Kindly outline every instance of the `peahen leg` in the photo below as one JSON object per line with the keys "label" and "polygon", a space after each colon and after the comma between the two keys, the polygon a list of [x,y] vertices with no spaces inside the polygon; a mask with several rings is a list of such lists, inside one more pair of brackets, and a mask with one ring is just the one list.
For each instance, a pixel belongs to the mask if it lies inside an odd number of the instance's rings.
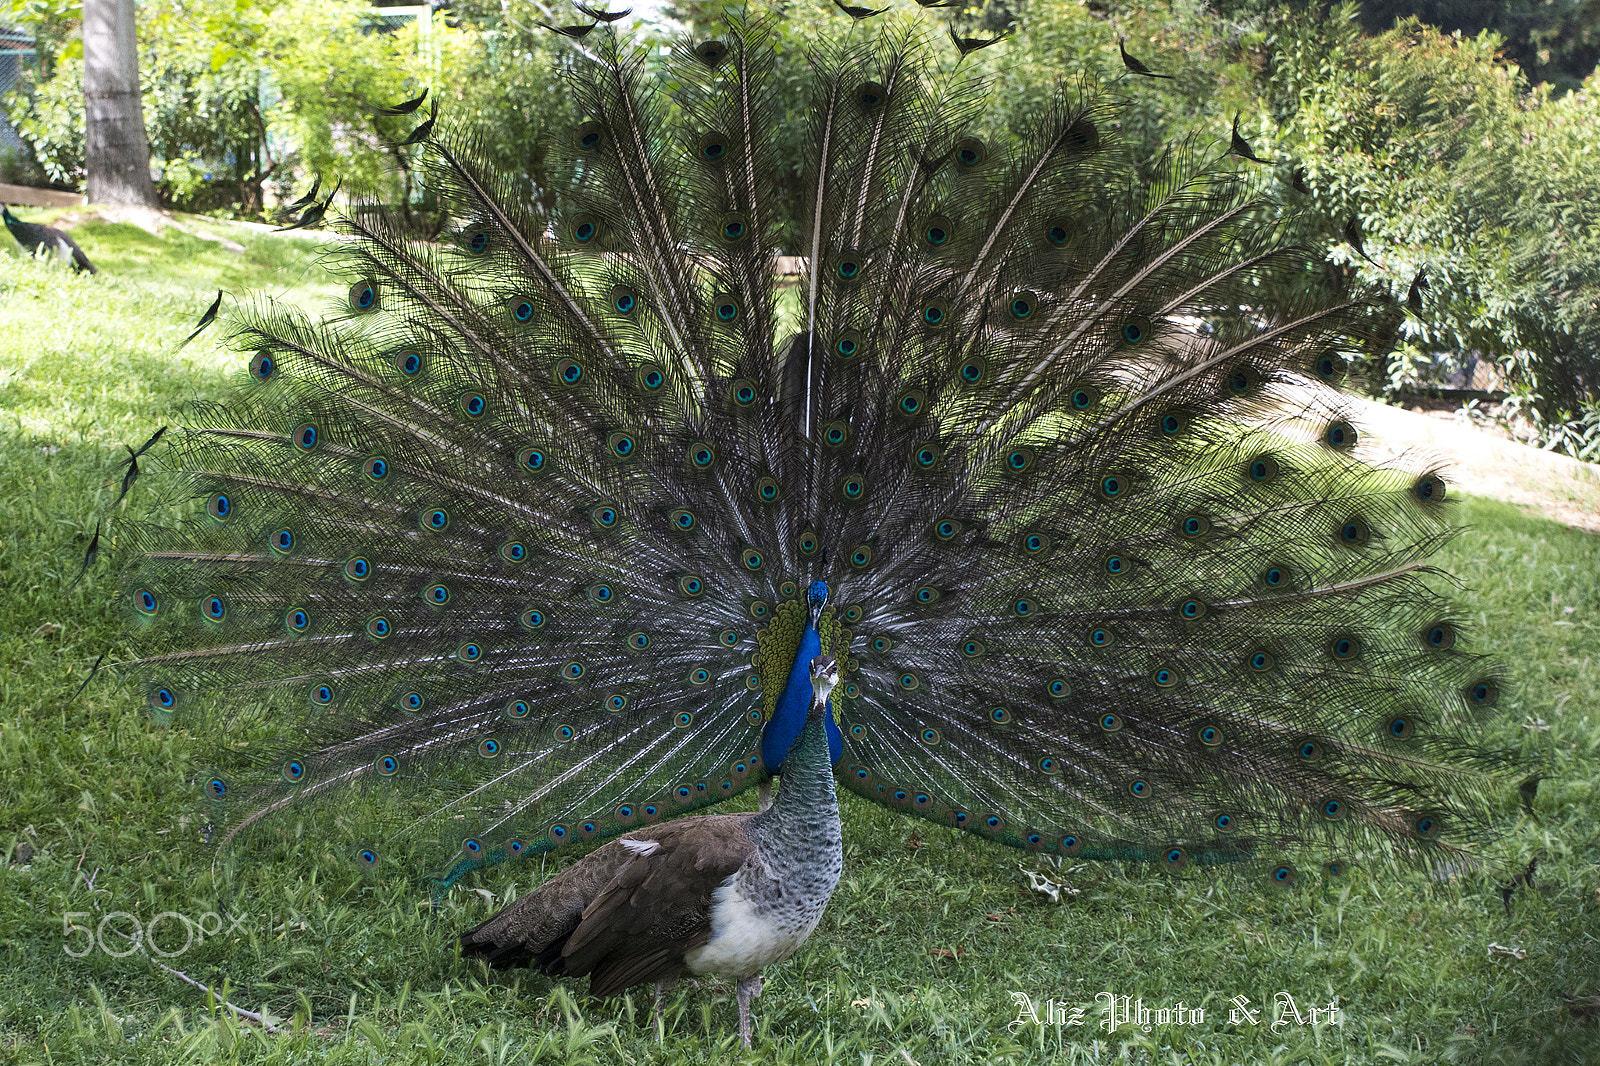
{"label": "peahen leg", "polygon": [[651,1025],[660,1035],[664,1032],[661,1028],[664,1008],[664,1000],[666,992],[676,984],[676,978],[666,978],[655,981],[655,995],[651,1021]]}
{"label": "peahen leg", "polygon": [[751,1029],[750,1000],[761,995],[763,980],[760,972],[741,979],[736,986],[736,996],[739,1013],[739,1027],[742,1047],[751,1048]]}

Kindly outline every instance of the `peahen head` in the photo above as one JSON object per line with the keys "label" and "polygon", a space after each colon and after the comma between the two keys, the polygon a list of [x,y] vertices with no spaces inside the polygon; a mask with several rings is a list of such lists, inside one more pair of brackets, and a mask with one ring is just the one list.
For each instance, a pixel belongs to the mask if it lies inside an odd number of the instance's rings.
{"label": "peahen head", "polygon": [[836,660],[830,655],[819,655],[811,660],[810,671],[813,693],[809,714],[814,717],[820,717],[825,713],[829,697],[839,678],[839,672]]}

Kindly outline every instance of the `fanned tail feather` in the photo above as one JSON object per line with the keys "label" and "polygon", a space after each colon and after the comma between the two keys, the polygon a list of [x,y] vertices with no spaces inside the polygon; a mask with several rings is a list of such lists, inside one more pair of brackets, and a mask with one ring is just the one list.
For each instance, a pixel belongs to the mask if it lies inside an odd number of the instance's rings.
{"label": "fanned tail feather", "polygon": [[[562,143],[572,175],[557,216],[480,164],[474,142],[440,128],[425,145],[428,178],[455,218],[439,245],[416,240],[380,211],[344,222],[348,307],[321,325],[272,304],[245,305],[230,323],[250,378],[227,407],[195,410],[168,457],[195,512],[177,527],[142,530],[126,588],[142,657],[132,668],[152,712],[252,741],[206,781],[220,842],[300,815],[335,848],[370,866],[419,824],[442,825],[453,878],[482,862],[586,842],[731,797],[765,777],[760,738],[797,649],[808,582],[834,589],[822,634],[846,670],[832,703],[846,735],[838,780],[869,799],[1016,847],[1068,855],[1206,864],[1265,857],[1281,883],[1294,855],[1450,847],[1476,840],[1490,819],[1493,756],[1470,745],[1472,725],[1499,697],[1496,669],[1466,649],[1460,620],[1430,587],[1423,560],[1450,535],[1445,484],[1434,471],[1372,468],[1331,389],[1369,328],[1363,295],[1261,304],[1262,281],[1295,263],[1251,179],[1181,144],[1131,186],[1114,130],[1115,101],[1089,80],[1063,89],[1041,124],[1004,147],[973,136],[983,86],[933,64],[920,31],[897,24],[816,51],[801,204],[786,204],[774,131],[783,118],[766,23],[736,21],[724,38],[677,46],[665,61],[673,103],[648,83],[646,60],[608,26],[589,33],[571,88],[591,116]],[[799,249],[806,269],[792,295],[779,289],[775,259]]]}

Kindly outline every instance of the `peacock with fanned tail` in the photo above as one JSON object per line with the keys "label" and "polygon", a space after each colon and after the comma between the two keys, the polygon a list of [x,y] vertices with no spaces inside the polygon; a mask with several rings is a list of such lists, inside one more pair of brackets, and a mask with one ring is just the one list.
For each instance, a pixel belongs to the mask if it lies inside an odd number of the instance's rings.
{"label": "peacock with fanned tail", "polygon": [[[571,175],[554,216],[442,121],[418,140],[426,178],[453,218],[438,243],[421,242],[379,211],[341,221],[349,306],[319,325],[271,303],[244,308],[230,323],[248,378],[227,406],[194,413],[168,453],[193,512],[173,527],[142,529],[125,591],[137,630],[139,690],[157,717],[185,716],[196,731],[258,738],[204,779],[213,843],[239,852],[244,837],[297,822],[331,851],[373,868],[422,826],[440,827],[445,885],[485,863],[587,845],[730,799],[778,774],[811,704],[810,663],[832,655],[842,671],[825,726],[837,782],[869,800],[1012,847],[1063,856],[1148,861],[1168,868],[1249,862],[1278,885],[1378,847],[1424,856],[1473,842],[1489,822],[1493,760],[1470,736],[1500,691],[1494,667],[1465,648],[1457,617],[1427,583],[1426,556],[1449,536],[1447,486],[1435,470],[1372,467],[1332,388],[1387,314],[1363,293],[1297,295],[1284,281],[1302,259],[1280,242],[1264,180],[1218,150],[1177,145],[1136,183],[1116,140],[1112,90],[1088,80],[1062,89],[1042,123],[1004,141],[977,137],[985,91],[910,24],[860,25],[814,54],[801,199],[792,203],[775,138],[784,120],[766,24],[735,19],[723,35],[647,57],[607,25],[583,36],[569,86],[588,118],[559,141]],[[800,283],[786,288],[778,256],[800,257]]]}

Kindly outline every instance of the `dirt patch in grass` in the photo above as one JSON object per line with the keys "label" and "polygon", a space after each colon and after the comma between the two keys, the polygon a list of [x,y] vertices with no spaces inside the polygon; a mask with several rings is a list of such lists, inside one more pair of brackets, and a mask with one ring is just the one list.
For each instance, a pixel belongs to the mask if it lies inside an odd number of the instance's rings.
{"label": "dirt patch in grass", "polygon": [[1446,481],[1463,492],[1511,502],[1533,513],[1591,533],[1600,534],[1600,466],[1516,442],[1466,422],[1350,397],[1347,404],[1368,448],[1363,455],[1371,461],[1382,462],[1404,454],[1436,460]]}

